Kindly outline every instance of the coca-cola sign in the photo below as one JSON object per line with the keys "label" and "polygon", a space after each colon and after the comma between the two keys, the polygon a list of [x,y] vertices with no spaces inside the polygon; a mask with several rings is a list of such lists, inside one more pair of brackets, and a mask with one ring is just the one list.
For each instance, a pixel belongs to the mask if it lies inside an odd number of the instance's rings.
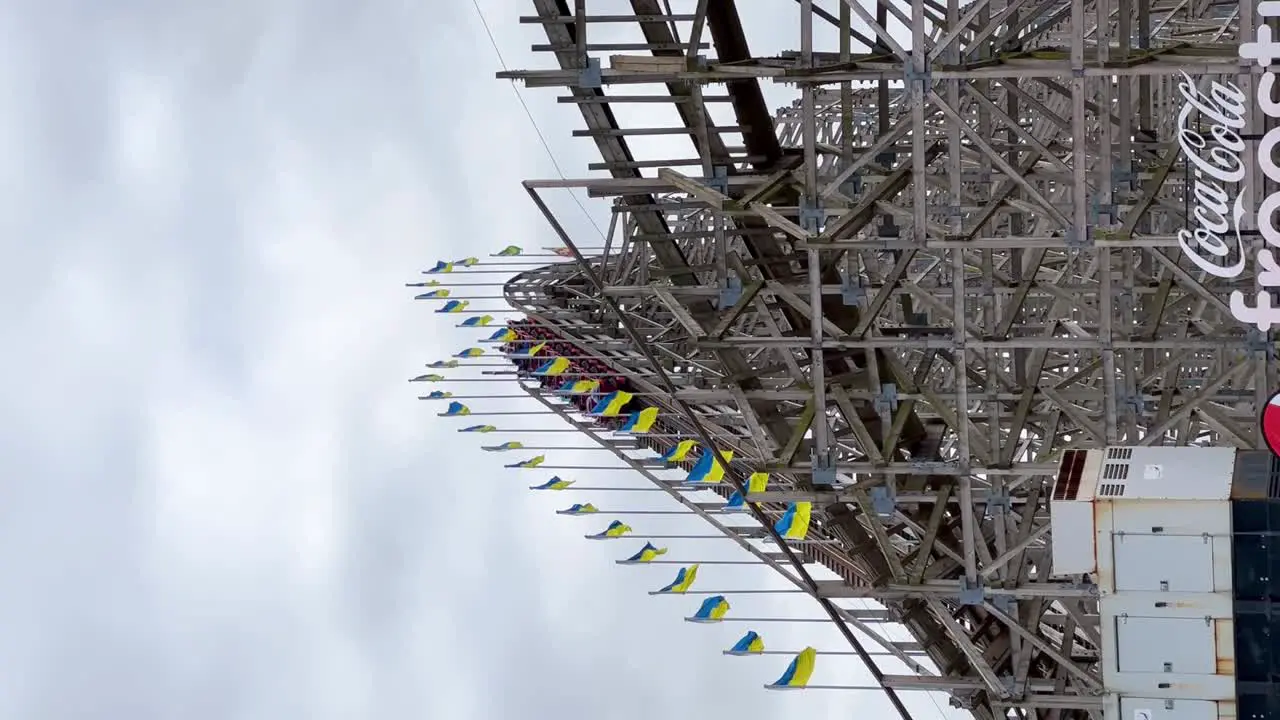
{"label": "coca-cola sign", "polygon": [[[1256,211],[1256,226],[1269,247],[1260,248],[1254,257],[1258,288],[1252,299],[1238,289],[1228,296],[1232,317],[1265,332],[1273,325],[1280,325],[1280,307],[1272,307],[1271,288],[1280,288],[1280,267],[1270,247],[1280,247],[1280,232],[1273,223],[1275,210],[1280,209],[1280,192],[1268,195],[1254,212],[1245,205],[1242,185],[1248,164],[1253,161],[1271,181],[1280,182],[1280,168],[1272,158],[1272,151],[1280,142],[1280,126],[1264,134],[1251,158],[1244,139],[1249,98],[1234,82],[1213,80],[1206,92],[1200,92],[1194,79],[1185,73],[1178,89],[1185,100],[1178,117],[1178,143],[1191,168],[1190,187],[1193,228],[1179,230],[1178,242],[1186,257],[1208,274],[1228,280],[1241,276],[1249,261],[1241,233],[1241,222]],[[1270,117],[1280,117],[1280,104],[1270,99],[1275,77],[1271,71],[1259,76],[1254,101]],[[1239,50],[1241,58],[1256,59],[1265,67],[1273,52],[1280,56],[1280,43],[1272,43],[1268,32],[1262,43],[1244,43]]]}

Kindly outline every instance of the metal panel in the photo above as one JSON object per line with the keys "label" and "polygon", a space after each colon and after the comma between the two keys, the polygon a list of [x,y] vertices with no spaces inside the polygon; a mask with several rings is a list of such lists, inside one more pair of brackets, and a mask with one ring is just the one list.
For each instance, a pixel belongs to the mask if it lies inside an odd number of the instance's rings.
{"label": "metal panel", "polygon": [[1115,538],[1113,549],[1115,586],[1118,591],[1213,592],[1213,544],[1205,538],[1193,536],[1128,535]]}
{"label": "metal panel", "polygon": [[1120,702],[1121,716],[1120,720],[1217,720],[1219,714],[1216,702],[1205,700],[1170,700],[1146,698],[1122,698]]}
{"label": "metal panel", "polygon": [[1115,619],[1115,635],[1117,646],[1117,663],[1119,672],[1198,674],[1216,674],[1214,625],[1201,619],[1150,617],[1123,617]]}
{"label": "metal panel", "polygon": [[1148,500],[1135,503],[1119,500],[1111,503],[1112,519],[1112,530],[1121,535],[1135,534],[1195,535],[1226,536],[1231,532],[1231,506],[1229,502]]}
{"label": "metal panel", "polygon": [[1052,505],[1052,531],[1055,542],[1051,544],[1054,573],[1060,575],[1091,573],[1096,572],[1094,509],[1093,502],[1055,501]]}
{"label": "metal panel", "polygon": [[1230,497],[1236,449],[1227,447],[1206,448],[1202,447],[1134,447],[1130,448],[1108,448],[1108,452],[1121,449],[1132,451],[1127,458],[1113,453],[1114,457],[1099,452],[1100,460],[1096,477],[1099,484],[1124,483],[1123,495],[1116,499],[1127,502],[1138,500],[1225,500]]}

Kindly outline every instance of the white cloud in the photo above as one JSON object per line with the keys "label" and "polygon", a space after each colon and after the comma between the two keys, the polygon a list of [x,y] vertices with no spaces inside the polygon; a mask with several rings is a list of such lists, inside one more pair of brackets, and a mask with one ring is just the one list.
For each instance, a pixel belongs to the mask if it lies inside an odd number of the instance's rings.
{"label": "white cloud", "polygon": [[[8,481],[0,518],[0,565],[11,589],[0,601],[0,716],[59,720],[85,717],[190,718],[511,717],[673,717],[710,712],[755,717],[883,704],[875,695],[768,695],[757,687],[780,673],[786,659],[738,660],[719,656],[744,628],[686,626],[699,598],[648,598],[675,570],[613,566],[632,545],[583,541],[601,522],[555,516],[552,511],[584,497],[530,495],[522,489],[544,476],[501,469],[507,457],[479,453],[404,382],[426,362],[458,350],[469,337],[400,286],[433,260],[549,241],[518,181],[554,173],[509,89],[496,80],[475,21],[462,3],[447,9],[392,3],[237,3],[209,12],[118,2],[107,15],[73,2],[0,8],[0,144],[7,211],[0,214],[0,317],[10,338],[2,357],[0,464]],[[591,145],[567,136],[581,121],[547,93],[527,96],[571,173],[585,174]],[[741,600],[743,611],[813,616],[811,602],[785,597]],[[764,569],[720,566],[705,576],[729,589],[757,582]],[[513,18],[527,4],[488,4],[502,43],[515,48]],[[713,543],[673,545],[672,558],[712,557]],[[600,463],[599,451],[556,454],[564,464]],[[689,529],[690,523],[654,519],[652,527]],[[554,202],[577,213],[563,193]],[[572,230],[591,232],[577,215]]]}

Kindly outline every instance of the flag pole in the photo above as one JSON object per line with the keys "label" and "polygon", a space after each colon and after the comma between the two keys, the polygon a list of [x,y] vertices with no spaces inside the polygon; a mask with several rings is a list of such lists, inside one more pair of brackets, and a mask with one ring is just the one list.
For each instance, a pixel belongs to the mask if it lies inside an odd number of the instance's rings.
{"label": "flag pole", "polygon": [[[562,466],[548,465],[540,465],[537,469],[548,470],[574,470],[597,471],[620,471],[635,472],[635,469],[630,467],[577,465]],[[653,470],[676,469],[665,465],[647,465],[644,460],[637,459],[637,462],[647,469]]]}
{"label": "flag pole", "polygon": [[[782,589],[750,589],[728,590],[690,590],[680,593],[653,591],[648,592],[650,596],[682,595],[691,596],[710,596],[723,595],[727,596],[748,595],[804,594],[809,594],[807,590],[790,588]],[[823,622],[831,622],[825,618],[814,621]],[[648,563],[628,563],[632,564],[650,564]],[[701,563],[688,563],[692,564],[703,564]],[[724,620],[730,620],[727,616]],[[749,619],[741,619],[745,621]]]}
{"label": "flag pole", "polygon": [[[766,618],[737,618],[727,616],[718,620],[714,623],[706,623],[706,624],[729,623],[794,623],[817,624],[830,624],[833,622],[828,618],[784,618],[780,617]],[[653,595],[669,595],[677,597],[692,593],[660,593],[655,591],[648,594]]]}
{"label": "flag pole", "polygon": [[[602,447],[598,446],[592,447],[580,446],[582,447],[546,446],[525,445],[520,447],[513,447],[509,450],[489,451],[492,452],[514,452],[518,450],[569,450],[575,452],[582,452],[590,450],[609,450],[609,447]],[[640,450],[640,446],[633,446],[631,447],[621,447],[617,450]]]}
{"label": "flag pole", "polygon": [[[598,538],[588,535],[583,537],[598,540],[618,540],[625,539],[650,540],[733,540],[734,538],[724,534],[704,534],[700,535],[682,534],[649,534],[645,535],[627,534],[616,538],[610,537]],[[840,541],[834,540],[788,540],[787,545],[837,545]],[[748,540],[758,540],[768,543],[774,543],[773,538],[766,536],[739,535],[739,537]],[[739,513],[718,513],[727,516]],[[747,513],[740,513],[745,517]]]}
{"label": "flag pole", "polygon": [[451,289],[459,287],[504,287],[508,284],[506,282],[492,283],[449,283],[441,282],[437,285],[431,285],[425,282],[419,282],[415,283],[405,283],[405,287],[414,288],[428,288],[433,287],[437,289]]}
{"label": "flag pole", "polygon": [[[446,295],[422,298],[419,300],[441,300],[445,301],[456,300],[464,300],[468,301],[479,300],[506,300],[505,295]],[[513,313],[518,312],[513,309],[509,309],[504,312]],[[439,289],[450,289],[448,288],[440,287]]]}
{"label": "flag pole", "polygon": [[[801,650],[768,650],[746,653],[737,653],[726,650],[721,655],[740,657],[767,656],[788,656],[795,657]],[[818,656],[858,656],[855,651],[817,651]],[[897,653],[881,650],[877,651],[871,650],[866,653],[872,656],[896,656]],[[923,651],[902,651],[909,655],[920,656],[927,656]]]}
{"label": "flag pole", "polygon": [[[513,275],[514,273],[509,270],[477,270],[469,268],[463,270],[457,270],[450,272],[434,272],[427,270],[421,271],[421,274],[435,276],[458,275],[496,274]],[[531,263],[526,265],[532,269],[546,264],[545,263],[535,265]],[[442,279],[441,284],[446,284]],[[477,263],[476,266],[480,265],[482,263]]]}
{"label": "flag pole", "polygon": [[[884,687],[880,685],[811,685],[786,687],[771,685],[763,685],[766,689],[794,691],[799,690],[840,691],[865,691],[884,692]],[[908,688],[899,688],[900,689],[928,691],[938,692],[938,688]],[[817,653],[820,655],[824,653]]]}
{"label": "flag pole", "polygon": [[[446,378],[442,380],[422,380],[410,379],[409,382],[425,382],[452,383],[456,382],[469,383],[506,383],[510,381],[502,378]],[[427,369],[436,370],[451,369],[453,368],[432,368],[428,367]],[[423,397],[419,399],[434,399],[427,397]]]}
{"label": "flag pole", "polygon": [[[455,310],[447,312],[435,312],[432,314],[449,315],[475,315],[514,314],[518,315],[519,311],[513,309],[509,308],[487,309],[475,309],[467,308]],[[438,300],[447,302],[456,298],[442,297],[435,298],[424,298],[419,301],[425,301]]]}
{"label": "flag pole", "polygon": [[[557,514],[570,515],[576,516],[581,515],[601,515],[624,516],[679,516],[696,514],[690,510],[675,511],[677,510],[623,510],[619,511],[609,510],[597,510],[596,512],[590,513],[567,513],[563,511],[557,511]],[[712,514],[717,514],[716,511],[709,510],[705,512]]]}
{"label": "flag pole", "polygon": [[575,428],[550,428],[546,429],[501,429],[493,431],[491,434],[501,433],[506,434],[532,434],[555,433],[571,433],[580,434],[582,430]]}
{"label": "flag pole", "polygon": [[482,417],[505,416],[519,416],[542,415],[549,414],[544,411],[498,411],[482,412],[474,411],[464,415],[450,416],[453,417]]}
{"label": "flag pole", "polygon": [[572,485],[553,491],[557,492],[587,491],[610,492],[665,492],[663,488],[651,487],[623,488],[615,487],[580,487],[576,485]]}
{"label": "flag pole", "polygon": [[[767,563],[758,560],[715,560],[693,561],[663,560],[652,560],[644,562],[629,562],[625,560],[617,560],[614,564],[623,565],[679,565],[686,566],[694,564],[703,565],[763,565]],[[737,591],[733,594],[742,594],[742,591]],[[757,592],[769,592],[767,591],[754,591]]]}

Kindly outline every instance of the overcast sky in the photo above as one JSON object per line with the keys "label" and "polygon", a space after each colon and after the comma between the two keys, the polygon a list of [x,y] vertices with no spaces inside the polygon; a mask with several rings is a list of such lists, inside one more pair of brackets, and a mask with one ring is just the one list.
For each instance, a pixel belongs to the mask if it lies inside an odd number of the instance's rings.
{"label": "overcast sky", "polygon": [[[469,3],[237,0],[209,5],[121,0],[0,0],[0,244],[0,313],[9,341],[0,357],[1,564],[7,589],[0,598],[0,717],[57,720],[92,718],[223,720],[394,718],[742,718],[882,716],[889,706],[877,693],[767,693],[788,659],[720,656],[747,627],[684,624],[702,598],[650,598],[644,593],[669,582],[675,567],[625,568],[611,564],[641,544],[584,542],[608,521],[554,516],[572,501],[615,507],[636,497],[525,491],[551,473],[501,470],[513,457],[481,454],[404,381],[480,334],[456,329],[402,286],[434,261],[552,242],[517,182],[555,174],[507,83],[491,79],[498,66]],[[592,149],[568,136],[581,121],[546,90],[526,95],[568,173],[584,174]],[[482,1],[511,66],[533,66],[534,29],[514,23],[528,1]],[[843,649],[829,628],[757,626],[771,648]],[[736,614],[816,618],[819,608],[797,597],[730,597]],[[782,587],[761,568],[714,566],[703,571],[704,588]],[[815,684],[866,683],[867,673],[839,659],[820,662]],[[716,542],[672,544],[671,559],[741,558]],[[563,194],[552,201],[577,233],[591,228]],[[645,519],[653,532],[698,531],[693,520]],[[585,485],[638,483],[617,472],[573,475]],[[603,462],[602,452],[549,454],[558,465]],[[916,696],[923,718],[936,714],[930,698]],[[472,401],[478,411],[506,402]]]}

